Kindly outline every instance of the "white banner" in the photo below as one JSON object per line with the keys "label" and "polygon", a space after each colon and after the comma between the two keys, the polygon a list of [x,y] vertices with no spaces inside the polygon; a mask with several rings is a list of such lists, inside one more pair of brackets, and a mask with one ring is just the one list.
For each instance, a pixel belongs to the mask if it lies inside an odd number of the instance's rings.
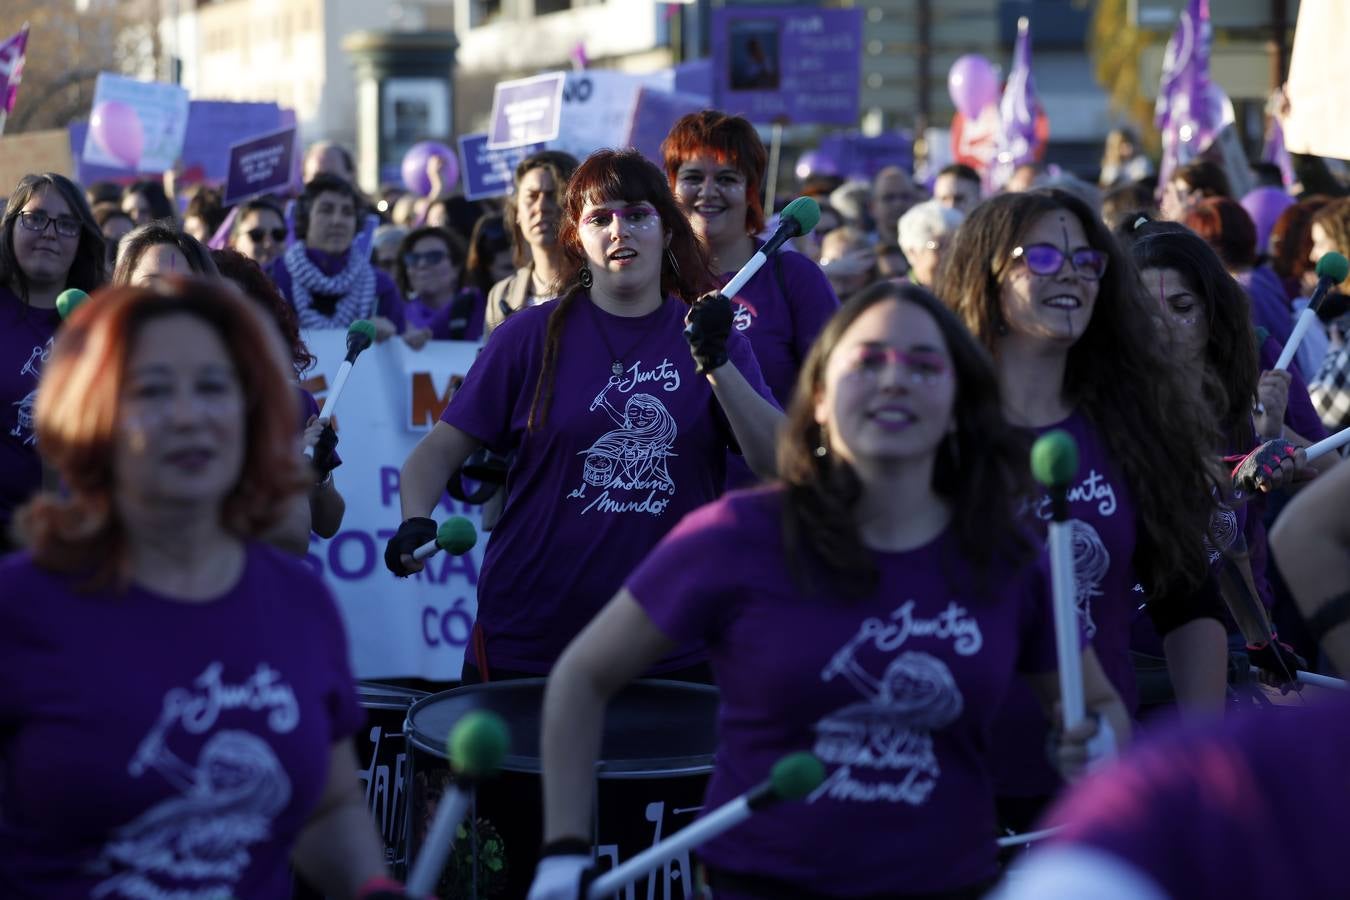
{"label": "white banner", "polygon": [[638,91],[643,87],[665,91],[674,90],[674,74],[670,71],[646,74],[636,74],[600,69],[567,72],[562,97],[560,128],[557,137],[548,143],[549,148],[567,152],[582,160],[600,148],[625,148],[628,144],[628,134]]}
{"label": "white banner", "polygon": [[1350,7],[1338,0],[1302,0],[1291,54],[1287,90],[1290,106],[1289,117],[1284,126],[1285,145],[1290,152],[1350,160],[1350,121],[1344,114],[1350,91],[1336,74],[1344,56],[1344,37],[1350,25]]}
{"label": "white banner", "polygon": [[[335,411],[342,465],[334,471],[334,480],[347,505],[342,527],[330,541],[312,535],[308,561],[322,576],[340,603],[347,629],[357,679],[419,677],[434,680],[458,680],[476,612],[476,588],[487,536],[481,533],[473,551],[459,558],[438,553],[422,573],[402,580],[387,571],[383,559],[385,545],[400,524],[399,471],[414,446],[435,423],[449,398],[451,381],[467,372],[480,347],[476,343],[431,341],[420,351],[410,350],[400,339],[370,347],[359,357]],[[322,330],[303,334],[310,350],[320,361],[305,384],[321,403],[346,353],[346,331]],[[445,496],[433,516],[439,522],[452,515],[464,515],[479,528],[481,507],[464,505]]]}

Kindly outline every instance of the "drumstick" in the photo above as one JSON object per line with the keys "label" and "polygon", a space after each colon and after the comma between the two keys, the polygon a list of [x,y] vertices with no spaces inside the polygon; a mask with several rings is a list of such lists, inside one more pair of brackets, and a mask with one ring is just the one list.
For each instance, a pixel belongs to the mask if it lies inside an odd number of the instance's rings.
{"label": "drumstick", "polygon": [[729,830],[747,819],[753,814],[780,801],[804,798],[819,786],[825,778],[823,764],[812,753],[800,752],[783,757],[773,767],[769,779],[668,838],[597,878],[587,887],[586,900],[597,900],[617,893],[626,885],[646,875],[671,859]]}
{"label": "drumstick", "polygon": [[1329,437],[1308,446],[1305,451],[1306,458],[1308,462],[1328,453],[1335,451],[1350,442],[1350,429],[1344,429]]}
{"label": "drumstick", "polygon": [[1030,844],[1053,836],[1062,830],[1063,825],[1031,832],[1010,835],[997,839],[996,844],[1001,849]]}
{"label": "drumstick", "polygon": [[[366,319],[358,319],[349,325],[346,339],[347,353],[336,374],[333,387],[327,396],[319,416],[320,420],[329,420],[351,372],[357,357],[374,342],[376,333],[374,325]],[[304,452],[307,457],[314,459],[314,447],[307,447]]]}
{"label": "drumstick", "polygon": [[1032,447],[1031,466],[1035,479],[1046,488],[1051,498],[1052,518],[1049,527],[1049,539],[1052,580],[1054,619],[1063,723],[1066,731],[1075,728],[1086,718],[1082,666],[1081,632],[1077,610],[1077,592],[1073,564],[1072,527],[1068,514],[1067,490],[1078,469],[1078,452],[1075,440],[1066,431],[1054,430],[1040,437]]}
{"label": "drumstick", "polygon": [[1332,251],[1321,255],[1316,264],[1317,284],[1308,304],[1302,312],[1275,365],[1275,370],[1286,370],[1306,333],[1315,319],[1325,297],[1331,288],[1345,280],[1350,273],[1350,260],[1338,252]]}
{"label": "drumstick", "polygon": [[438,804],[433,824],[412,869],[406,887],[407,895],[411,897],[426,897],[432,895],[453,844],[455,831],[468,810],[474,782],[495,772],[508,752],[509,736],[506,726],[497,714],[482,710],[475,710],[462,717],[452,729],[447,740],[447,756],[453,769],[457,774]]}
{"label": "drumstick", "polygon": [[471,521],[462,516],[454,516],[441,523],[437,530],[436,538],[415,549],[412,554],[413,558],[419,561],[424,561],[442,550],[456,556],[465,554],[476,545],[476,531]]}
{"label": "drumstick", "polygon": [[[1298,683],[1341,691],[1350,690],[1350,684],[1339,678],[1301,670],[1297,670],[1294,677]],[[1255,666],[1250,666],[1250,672],[1254,675],[1261,675],[1261,670]]]}
{"label": "drumstick", "polygon": [[778,250],[784,242],[793,237],[809,233],[816,227],[820,218],[820,209],[816,201],[809,197],[799,197],[788,204],[780,213],[780,224],[768,240],[745,264],[719,293],[729,299],[733,298],[767,261],[768,257]]}

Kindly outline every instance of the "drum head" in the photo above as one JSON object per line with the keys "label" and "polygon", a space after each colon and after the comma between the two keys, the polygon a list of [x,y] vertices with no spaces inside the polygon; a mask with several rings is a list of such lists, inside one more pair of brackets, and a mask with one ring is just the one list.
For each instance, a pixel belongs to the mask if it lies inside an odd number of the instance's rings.
{"label": "drum head", "polygon": [[357,682],[357,688],[360,705],[366,708],[406,709],[413,703],[430,695],[426,692],[384,683],[369,681]]}
{"label": "drum head", "polygon": [[[717,690],[711,686],[659,680],[642,680],[629,685],[610,701],[605,718],[605,729],[597,772],[600,778],[643,778],[709,772],[716,744]],[[511,751],[502,764],[503,771],[539,773],[540,717],[545,678],[466,686],[419,700],[409,711],[409,740],[420,750],[444,758],[446,739],[452,726],[469,711],[483,709],[499,714],[506,723],[511,736]]]}

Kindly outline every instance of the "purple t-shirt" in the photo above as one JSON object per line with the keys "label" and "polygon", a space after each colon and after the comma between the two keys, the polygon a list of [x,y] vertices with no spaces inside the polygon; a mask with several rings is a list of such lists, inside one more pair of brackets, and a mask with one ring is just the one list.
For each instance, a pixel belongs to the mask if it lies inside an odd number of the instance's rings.
{"label": "purple t-shirt", "polygon": [[1054,842],[1070,842],[1110,853],[1144,874],[1168,897],[1332,898],[1346,896],[1344,835],[1350,832],[1350,804],[1344,774],[1350,751],[1350,704],[1339,698],[1307,709],[1256,712],[1201,724],[1184,724],[1133,744],[1121,759],[1080,782],[1052,811],[1049,823],[1065,827]]}
{"label": "purple t-shirt", "polygon": [[[839,301],[818,265],[802,254],[789,250],[781,250],[770,258],[733,299],[735,314],[734,327],[748,337],[767,383],[781,408],[787,409],[800,367],[820,331],[839,306]],[[734,455],[728,459],[727,487],[749,486],[758,480],[741,457]],[[720,283],[725,285],[735,273],[723,273]]]}
{"label": "purple t-shirt", "polygon": [[364,722],[349,669],[345,632],[330,593],[303,563],[263,544],[250,544],[243,576],[235,587],[209,603],[178,602],[134,586],[122,593],[74,591],[76,579],[42,570],[23,552],[0,561],[0,855],[0,895],[7,897],[213,897],[286,898],[290,896],[289,853],[326,787],[331,748]]}
{"label": "purple t-shirt", "polygon": [[51,352],[53,336],[61,320],[58,311],[28,307],[8,289],[0,284],[0,356],[9,360],[0,376],[0,534],[6,528],[16,509],[41,487],[42,470],[35,444],[34,406],[40,374]]}
{"label": "purple t-shirt", "polygon": [[[377,267],[374,272],[376,301],[373,315],[387,317],[401,334],[405,324],[404,304],[397,286],[391,277]],[[306,256],[325,275],[334,276],[346,267],[351,249],[341,254],[330,254],[322,251],[306,248]],[[283,256],[273,261],[266,271],[286,300],[293,302],[292,277]],[[349,323],[344,323],[339,326],[345,328]]]}
{"label": "purple t-shirt", "polygon": [[429,307],[415,295],[404,303],[404,311],[407,327],[431,330],[433,340],[455,340],[478,341],[483,337],[486,298],[478,288],[466,287],[457,292],[453,299],[439,308]]}
{"label": "purple t-shirt", "polygon": [[1277,275],[1266,266],[1259,266],[1236,275],[1236,279],[1247,292],[1252,304],[1252,320],[1255,325],[1265,328],[1281,347],[1287,342],[1292,330],[1292,314],[1285,290]]}
{"label": "purple t-shirt", "polygon": [[[610,315],[580,295],[566,313],[555,373],[553,400],[545,425],[526,430],[554,304],[520,310],[495,329],[441,418],[498,452],[517,454],[507,476],[505,507],[487,545],[478,591],[479,621],[485,634],[489,666],[546,674],[569,641],[617,591],[629,573],[684,514],[718,497],[725,478],[724,461],[733,436],[706,378],[697,374],[683,332],[686,305],[672,298],[647,315],[629,318]],[[747,340],[733,332],[728,348],[732,362],[763,398],[772,399]],[[686,648],[657,670],[679,668],[697,659],[697,648]],[[622,375],[611,372],[614,351],[622,354]]]}
{"label": "purple t-shirt", "polygon": [[760,783],[783,754],[810,749],[826,764],[827,780],[803,802],[783,803],[702,846],[698,852],[710,865],[736,873],[769,877],[832,896],[934,892],[978,883],[996,874],[991,732],[997,710],[1016,673],[1046,673],[1057,667],[1044,554],[1022,566],[969,567],[950,531],[912,552],[873,552],[880,576],[879,588],[867,598],[803,591],[792,578],[782,535],[782,487],[735,492],[685,518],[628,579],[627,586],[658,628],[675,642],[706,644],[721,696],[716,762],[703,807],[707,812]]}
{"label": "purple t-shirt", "polygon": [[[1138,691],[1129,654],[1132,622],[1143,597],[1133,590],[1137,582],[1133,560],[1136,543],[1135,509],[1128,484],[1093,425],[1081,411],[1061,422],[1038,430],[1039,435],[1056,428],[1069,432],[1077,442],[1079,458],[1078,478],[1068,495],[1073,532],[1074,566],[1080,618],[1107,677],[1121,697],[1126,709],[1133,712],[1138,703]],[[1003,797],[1043,796],[1054,792],[1061,780],[1045,758],[1045,735],[1049,725],[1029,687],[1014,685],[996,729],[998,790]],[[1049,494],[1042,494],[1036,502],[1025,504],[1025,519],[1043,532],[1051,515]]]}

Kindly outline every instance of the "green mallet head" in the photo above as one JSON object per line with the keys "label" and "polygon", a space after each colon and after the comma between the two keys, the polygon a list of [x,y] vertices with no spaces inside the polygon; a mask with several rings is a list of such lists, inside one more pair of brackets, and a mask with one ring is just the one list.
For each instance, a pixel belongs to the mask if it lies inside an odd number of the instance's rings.
{"label": "green mallet head", "polygon": [[798,229],[797,235],[803,235],[812,232],[820,220],[820,209],[818,204],[812,197],[799,197],[787,204],[780,213],[780,222],[793,221]]}
{"label": "green mallet head", "polygon": [[812,753],[803,751],[784,756],[772,768],[769,780],[777,797],[784,800],[795,800],[804,798],[817,788],[824,780],[825,774],[823,763]]}
{"label": "green mallet head", "polygon": [[1338,284],[1344,281],[1350,273],[1350,261],[1339,252],[1331,251],[1321,255],[1316,264],[1316,273],[1319,279],[1326,278]]}
{"label": "green mallet head", "polygon": [[492,774],[498,769],[509,750],[510,739],[508,729],[499,715],[483,710],[475,710],[462,717],[452,729],[447,741],[447,756],[455,772],[470,778],[479,778]]}
{"label": "green mallet head", "polygon": [[376,328],[369,320],[359,319],[352,322],[347,329],[347,346],[349,358],[369,347],[374,341],[376,337]]}
{"label": "green mallet head", "polygon": [[452,555],[462,555],[472,549],[476,543],[476,530],[471,521],[462,516],[454,516],[441,523],[437,530],[436,543],[440,549]]}
{"label": "green mallet head", "polygon": [[1062,430],[1054,430],[1043,435],[1034,444],[1031,451],[1031,465],[1033,477],[1042,485],[1049,488],[1066,487],[1075,478],[1079,465],[1077,443],[1070,434]]}

